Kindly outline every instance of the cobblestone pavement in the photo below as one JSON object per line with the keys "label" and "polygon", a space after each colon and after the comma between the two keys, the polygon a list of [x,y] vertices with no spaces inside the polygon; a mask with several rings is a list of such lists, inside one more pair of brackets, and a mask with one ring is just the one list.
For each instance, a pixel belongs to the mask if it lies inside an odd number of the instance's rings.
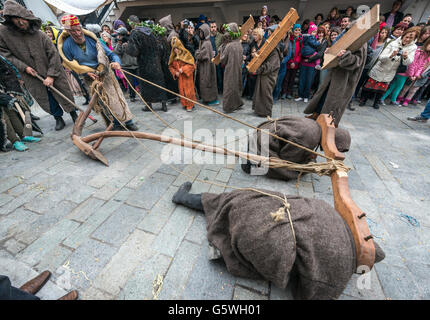
{"label": "cobblestone pavement", "polygon": [[[106,139],[100,149],[110,162],[109,168],[88,158],[73,145],[70,139],[72,124],[69,116],[65,116],[67,127],[59,132],[53,131],[54,120],[39,109],[34,112],[43,117],[39,123],[45,132],[42,143],[30,145],[30,152],[0,153],[0,274],[8,275],[15,286],[19,286],[38,272],[48,269],[53,272],[52,278],[39,295],[45,299],[56,299],[72,287],[78,289],[82,299],[291,299],[290,291],[277,288],[268,282],[237,278],[229,274],[222,262],[209,261],[203,216],[171,202],[172,195],[184,181],[196,178],[234,186],[251,186],[322,199],[333,204],[330,178],[307,175],[299,184],[268,179],[263,176],[248,176],[241,171],[239,164],[203,164],[183,163],[175,166],[189,175],[184,177],[160,161],[160,153],[169,154],[165,145],[156,142],[119,138]],[[419,114],[422,106],[405,108],[386,106],[378,110],[363,106],[352,112],[347,110],[341,124],[352,132],[352,146],[345,162],[353,169],[350,174],[351,196],[368,215],[369,225],[377,241],[385,251],[387,257],[372,270],[369,286],[358,286],[358,276],[353,277],[340,299],[430,299],[430,196],[430,125],[410,122],[405,117]],[[238,124],[201,108],[189,114],[176,105],[169,105],[169,112],[159,114],[172,126],[183,130],[185,121],[191,121],[195,139],[207,141],[212,137],[199,129],[209,129],[215,135],[215,128],[244,129]],[[140,103],[130,103],[141,131],[163,132],[165,125],[152,114],[142,112]],[[273,117],[291,114],[301,116],[305,105],[288,99],[275,104]],[[233,116],[256,125],[263,120],[251,114],[251,104],[248,100],[243,109]],[[224,192],[223,187],[197,182],[193,186],[192,192]],[[102,120],[93,125],[88,119],[84,134],[103,130]],[[405,214],[416,219],[420,225],[414,226],[400,215]],[[248,133],[247,129],[235,132],[242,138]]]}

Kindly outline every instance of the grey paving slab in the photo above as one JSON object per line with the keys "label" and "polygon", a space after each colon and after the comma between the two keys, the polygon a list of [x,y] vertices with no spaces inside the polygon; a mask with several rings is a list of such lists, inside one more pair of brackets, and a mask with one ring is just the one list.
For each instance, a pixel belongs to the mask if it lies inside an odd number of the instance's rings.
{"label": "grey paving slab", "polygon": [[133,207],[125,205],[122,205],[119,209],[114,212],[92,235],[93,238],[100,240],[104,242],[119,246],[133,231],[137,225],[143,218],[146,213],[143,209]]}
{"label": "grey paving slab", "polygon": [[16,210],[8,215],[0,218],[0,239],[2,240],[10,237],[14,235],[20,231],[25,231],[25,227],[27,227],[33,222],[39,218],[40,216],[30,211],[21,208]]}
{"label": "grey paving slab", "polygon": [[106,202],[102,200],[92,197],[84,201],[71,212],[68,216],[69,219],[74,220],[81,222],[85,221]]}
{"label": "grey paving slab", "polygon": [[268,297],[241,287],[240,286],[236,286],[233,295],[233,300],[268,300]]}

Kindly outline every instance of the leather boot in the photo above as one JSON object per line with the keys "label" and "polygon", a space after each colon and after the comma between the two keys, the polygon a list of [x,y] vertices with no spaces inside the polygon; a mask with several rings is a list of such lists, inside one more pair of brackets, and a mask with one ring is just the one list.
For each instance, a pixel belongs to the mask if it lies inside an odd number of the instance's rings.
{"label": "leather boot", "polygon": [[51,271],[45,271],[43,272],[33,279],[27,282],[22,286],[20,287],[20,291],[21,290],[34,295],[41,289],[48,280],[51,275]]}
{"label": "leather boot", "polygon": [[193,194],[189,193],[189,189],[190,190],[192,185],[191,182],[187,182],[183,184],[182,184],[178,190],[173,197],[172,201],[177,204],[180,204],[192,209],[204,212],[203,207],[203,205],[201,199],[201,194]]}
{"label": "leather boot", "polygon": [[79,295],[78,296],[78,291],[76,290],[74,290],[70,292],[58,299],[59,300],[77,300]]}
{"label": "leather boot", "polygon": [[64,129],[65,125],[65,123],[62,117],[55,117],[56,123],[55,129],[56,131],[60,131],[60,130]]}
{"label": "leather boot", "polygon": [[162,110],[163,112],[167,112],[167,102],[163,101],[162,104]]}
{"label": "leather boot", "polygon": [[74,123],[75,123],[78,117],[78,115],[76,111],[72,111],[71,113],[70,111],[70,115]]}
{"label": "leather boot", "polygon": [[31,119],[36,121],[41,119],[39,118],[41,117],[36,116],[31,113],[30,112]]}

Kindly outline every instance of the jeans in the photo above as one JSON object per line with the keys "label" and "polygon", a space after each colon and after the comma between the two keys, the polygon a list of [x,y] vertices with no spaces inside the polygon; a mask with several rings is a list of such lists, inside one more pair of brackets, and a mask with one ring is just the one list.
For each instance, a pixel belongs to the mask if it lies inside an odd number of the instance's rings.
{"label": "jeans", "polygon": [[314,76],[315,72],[315,68],[313,67],[304,66],[300,66],[299,88],[299,97],[304,98],[309,98],[310,95],[310,91]]}
{"label": "jeans", "polygon": [[406,76],[396,75],[393,81],[386,92],[382,97],[381,100],[385,100],[391,94],[392,94],[391,99],[392,102],[395,102],[406,81],[409,78]]}
{"label": "jeans", "polygon": [[430,99],[429,99],[425,108],[423,112],[421,113],[421,117],[428,119],[430,119]]}
{"label": "jeans", "polygon": [[7,276],[0,275],[0,300],[40,300],[38,297],[26,292],[12,286],[10,280]]}
{"label": "jeans", "polygon": [[287,70],[287,65],[286,63],[282,63],[279,70],[278,75],[277,81],[273,94],[274,100],[278,100],[281,94],[282,86]]}
{"label": "jeans", "polygon": [[49,101],[51,115],[55,117],[62,117],[63,115],[63,111],[58,102],[53,95],[51,91],[47,88],[46,90],[47,90]]}

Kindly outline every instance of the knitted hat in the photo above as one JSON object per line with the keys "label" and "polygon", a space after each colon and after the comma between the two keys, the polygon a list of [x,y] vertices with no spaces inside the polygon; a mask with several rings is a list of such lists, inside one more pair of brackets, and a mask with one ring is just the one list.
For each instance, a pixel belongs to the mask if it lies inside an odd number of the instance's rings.
{"label": "knitted hat", "polygon": [[310,34],[318,29],[318,27],[312,22],[311,21],[308,29],[308,34]]}
{"label": "knitted hat", "polygon": [[301,29],[301,25],[296,23],[296,25],[295,23],[292,30],[294,31],[296,29]]}
{"label": "knitted hat", "polygon": [[80,27],[80,24],[79,20],[76,16],[72,15],[66,15],[62,17],[61,21],[61,25],[66,29],[70,29],[70,27],[79,25]]}
{"label": "knitted hat", "polygon": [[113,24],[113,29],[116,30],[120,27],[122,27],[120,26],[126,27],[125,23],[121,20],[115,20]]}

